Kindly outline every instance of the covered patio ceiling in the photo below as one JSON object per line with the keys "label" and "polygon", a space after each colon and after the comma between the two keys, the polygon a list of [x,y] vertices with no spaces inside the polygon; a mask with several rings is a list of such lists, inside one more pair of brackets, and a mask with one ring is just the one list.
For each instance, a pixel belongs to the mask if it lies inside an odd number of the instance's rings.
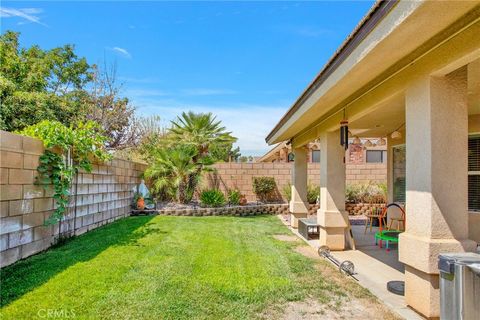
{"label": "covered patio ceiling", "polygon": [[[352,133],[362,136],[383,136],[393,131],[402,124],[404,110],[403,93],[407,83],[418,75],[439,72],[444,75],[480,57],[480,51],[477,44],[480,31],[480,4],[473,2],[413,2],[407,1],[398,3],[387,11],[370,12],[367,21],[377,14],[382,14],[381,19],[377,18],[373,27],[364,20],[326,67],[305,91],[265,139],[270,144],[291,140],[294,147],[301,146],[318,138],[320,131],[337,129],[345,110],[352,129]],[[360,36],[362,37],[355,47],[348,52],[342,61],[336,63],[334,70],[326,73],[351,40]],[[371,29],[367,35],[361,33],[361,29],[367,27]]]}
{"label": "covered patio ceiling", "polygon": [[349,128],[353,135],[361,137],[385,137],[405,124],[405,107],[404,94],[399,93],[377,105],[377,107],[369,113],[350,123],[349,124]]}

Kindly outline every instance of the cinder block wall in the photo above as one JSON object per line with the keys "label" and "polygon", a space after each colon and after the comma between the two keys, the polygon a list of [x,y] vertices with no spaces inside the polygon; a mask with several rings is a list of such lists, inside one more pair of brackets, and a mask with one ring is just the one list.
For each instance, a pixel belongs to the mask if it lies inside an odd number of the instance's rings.
{"label": "cinder block wall", "polygon": [[[59,224],[44,227],[44,222],[51,214],[54,207],[53,193],[50,188],[46,190],[42,187],[34,185],[36,171],[39,161],[39,157],[44,151],[43,145],[40,140],[6,132],[0,130],[0,251],[1,267],[8,265],[16,261],[46,249],[51,245],[55,235],[59,233]],[[133,194],[132,190],[139,181],[139,176],[145,170],[145,165],[122,160],[113,160],[107,163],[95,164],[92,173],[82,173],[78,174],[77,194],[75,196],[75,184],[72,188],[72,194],[68,214],[61,226],[61,232],[74,231],[77,235],[126,216],[129,212],[129,207]]]}
{"label": "cinder block wall", "polygon": [[[219,163],[214,166],[216,169],[216,174],[209,173],[204,176],[203,183],[204,187],[209,186],[211,187],[217,185],[223,190],[235,188],[240,190],[246,196],[248,201],[256,201],[256,197],[253,191],[252,181],[255,176],[270,176],[275,178],[279,194],[285,202],[282,190],[291,180],[291,171],[292,163],[276,163]],[[376,182],[386,183],[386,164],[352,164],[348,163],[346,166],[346,183],[363,183],[371,181]],[[308,163],[308,182],[319,186],[320,182],[320,163]]]}

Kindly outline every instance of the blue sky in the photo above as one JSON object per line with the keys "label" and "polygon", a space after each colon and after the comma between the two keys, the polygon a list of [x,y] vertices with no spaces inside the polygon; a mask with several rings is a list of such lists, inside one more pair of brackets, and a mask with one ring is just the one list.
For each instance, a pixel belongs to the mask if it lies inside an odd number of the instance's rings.
{"label": "blue sky", "polygon": [[374,1],[324,2],[91,2],[14,2],[2,1],[1,30],[13,30],[21,32],[21,46],[37,44],[46,49],[69,43],[75,44],[77,55],[86,57],[90,63],[117,63],[117,77],[123,84],[123,94],[130,98],[141,115],[159,114],[166,123],[182,111],[213,112],[239,139],[238,143],[243,154],[260,155],[270,148],[265,143],[264,138],[301,93],[371,6]]}

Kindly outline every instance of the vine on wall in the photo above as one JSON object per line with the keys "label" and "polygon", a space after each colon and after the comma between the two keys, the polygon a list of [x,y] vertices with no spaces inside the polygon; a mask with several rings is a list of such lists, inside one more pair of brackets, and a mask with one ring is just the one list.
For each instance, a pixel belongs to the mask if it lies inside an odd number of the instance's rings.
{"label": "vine on wall", "polygon": [[44,186],[46,188],[52,187],[54,192],[53,198],[56,204],[54,212],[45,222],[45,224],[53,224],[60,221],[67,211],[69,201],[70,191],[74,176],[81,170],[88,172],[92,172],[92,163],[94,160],[105,161],[112,157],[106,152],[104,147],[107,140],[106,136],[102,134],[101,130],[97,123],[90,121],[77,123],[68,127],[57,121],[45,120],[26,128],[19,133],[42,140],[45,147],[44,154],[40,156],[36,184]]}

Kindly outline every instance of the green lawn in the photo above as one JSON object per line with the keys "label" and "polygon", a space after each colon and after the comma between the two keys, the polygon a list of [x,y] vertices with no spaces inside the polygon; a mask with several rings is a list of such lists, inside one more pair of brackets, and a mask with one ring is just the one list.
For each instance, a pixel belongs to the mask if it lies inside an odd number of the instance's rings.
{"label": "green lawn", "polygon": [[239,217],[157,217],[132,217],[120,220],[79,237],[61,246],[19,262],[2,270],[1,302],[3,319],[28,319],[44,316],[48,310],[65,315],[72,312],[77,319],[86,318],[119,319],[206,319],[228,319],[253,318],[280,307],[289,301],[300,301],[312,296],[322,303],[330,304],[340,297],[346,296],[346,290],[337,282],[324,278],[313,260],[298,253],[293,248],[301,243],[285,242],[275,239],[273,235],[290,233],[275,216]]}

